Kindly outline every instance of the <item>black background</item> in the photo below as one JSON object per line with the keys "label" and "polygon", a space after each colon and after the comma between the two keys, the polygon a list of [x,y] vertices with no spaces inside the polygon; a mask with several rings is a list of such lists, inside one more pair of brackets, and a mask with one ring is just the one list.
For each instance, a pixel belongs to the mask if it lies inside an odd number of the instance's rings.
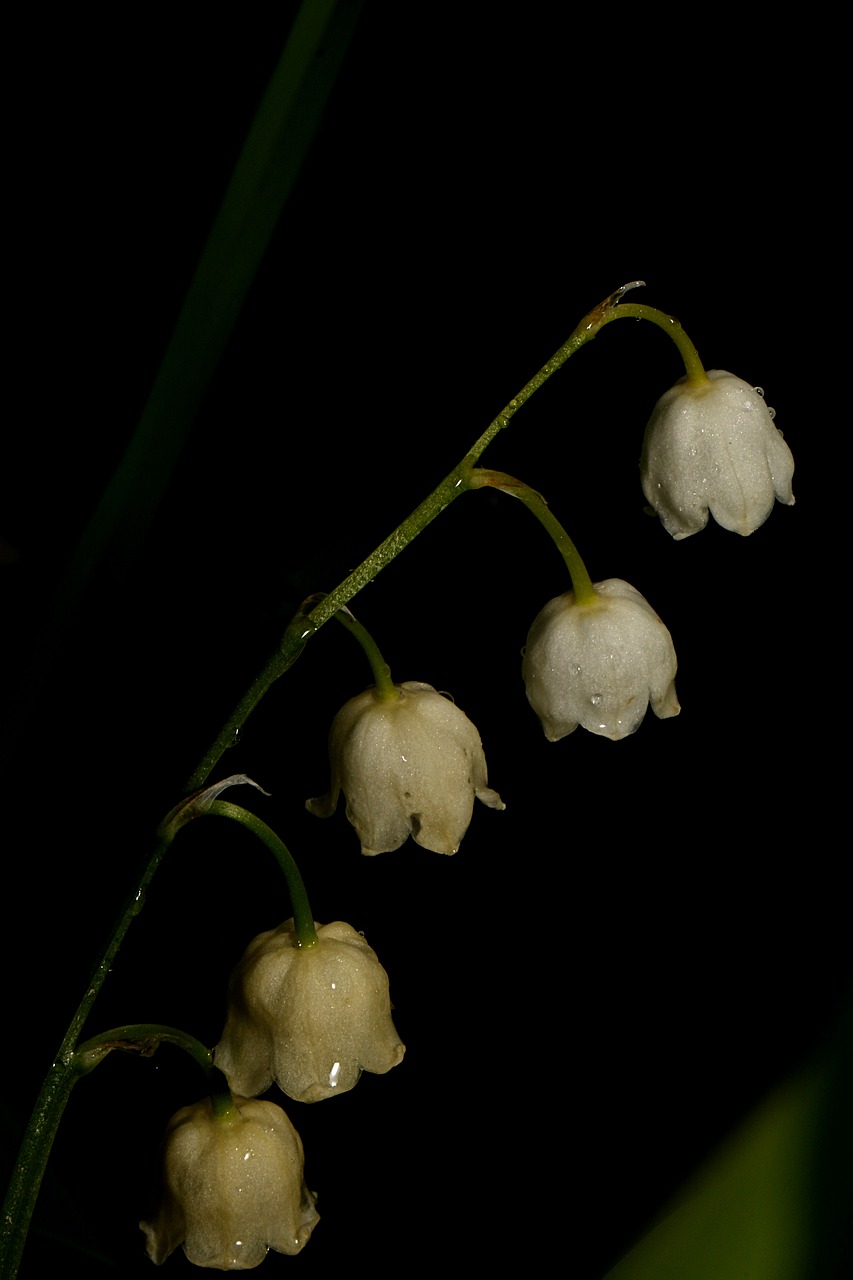
{"label": "black background", "polygon": [[[134,560],[101,575],[47,669],[32,667],[48,601],[137,420],[227,178],[288,31],[293,5],[196,29],[143,19],[26,33],[15,157],[14,340],[2,484],[4,696],[15,731],[5,777],[5,1102],[22,1121],[161,816],[305,595],[332,588],[434,486],[589,309],[625,281],[644,278],[641,299],[679,316],[705,362],[763,386],[797,460],[796,501],[746,540],[715,526],[677,545],[644,510],[637,469],[643,426],[655,401],[682,373],[676,349],[651,325],[611,324],[536,396],[483,458],[543,491],[597,578],[624,577],[644,593],[674,634],[683,713],[616,745],[582,732],[550,745],[523,697],[519,653],[534,615],[567,585],[559,556],[519,503],[481,492],[456,503],[352,604],[400,679],[448,689],[478,727],[505,814],[478,808],[458,856],[447,860],[414,846],[365,860],[342,813],[321,823],[302,804],[327,788],[326,736],[333,713],[370,679],[361,654],[339,627],[324,628],[255,714],[217,773],[247,772],[273,795],[238,794],[280,833],[301,865],[317,920],[345,919],[364,932],[388,970],[405,1063],[331,1103],[287,1108],[303,1139],[322,1222],[298,1260],[268,1257],[267,1274],[345,1265],[383,1276],[411,1264],[537,1265],[559,1253],[574,1280],[600,1278],[718,1138],[825,1041],[849,990],[849,919],[840,869],[834,739],[844,721],[843,644],[831,559],[838,540],[839,346],[832,338],[840,259],[825,98],[804,100],[794,87],[815,57],[806,32],[774,31],[790,73],[775,84],[763,34],[735,21],[713,33],[668,17],[554,19],[555,5],[496,19],[489,5],[448,10],[366,3],[319,132],[153,526]],[[90,1032],[133,1020],[178,1024],[212,1045],[221,1031],[225,979],[247,941],[291,913],[276,868],[244,832],[205,821],[184,832],[158,875],[97,1005]],[[153,1207],[158,1137],[171,1113],[200,1094],[194,1067],[168,1047],[150,1061],[115,1055],[74,1090],[21,1276],[63,1264],[85,1243],[89,1274],[151,1274],[136,1221]]]}

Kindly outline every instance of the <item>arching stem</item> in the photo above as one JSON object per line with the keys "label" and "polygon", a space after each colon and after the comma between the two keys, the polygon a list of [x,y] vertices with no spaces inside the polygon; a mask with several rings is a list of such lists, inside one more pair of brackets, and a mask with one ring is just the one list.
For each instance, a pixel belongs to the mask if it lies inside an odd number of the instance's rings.
{"label": "arching stem", "polygon": [[575,598],[578,604],[587,605],[595,603],[597,599],[591,579],[575,545],[562,525],[553,514],[543,496],[519,480],[505,473],[477,468],[472,473],[470,484],[472,488],[491,487],[507,493],[521,500],[536,517],[548,532],[561,554],[571,577]]}

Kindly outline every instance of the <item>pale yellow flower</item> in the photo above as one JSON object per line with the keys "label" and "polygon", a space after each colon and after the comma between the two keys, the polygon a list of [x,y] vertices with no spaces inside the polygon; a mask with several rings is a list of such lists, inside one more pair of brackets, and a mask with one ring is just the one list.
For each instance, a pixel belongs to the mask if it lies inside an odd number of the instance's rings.
{"label": "pale yellow flower", "polygon": [[300,947],[292,919],[252,940],[231,978],[226,1025],[215,1053],[215,1063],[225,1074],[233,1092],[262,1094],[274,1080],[290,1098],[309,1103],[346,1092],[355,1086],[363,1070],[381,1075],[400,1063],[405,1050],[392,1021],[388,977],[371,946],[348,923],[315,924],[318,941],[314,946]]}
{"label": "pale yellow flower", "polygon": [[227,1270],[252,1269],[263,1261],[269,1249],[292,1256],[302,1251],[320,1217],[314,1206],[315,1198],[303,1181],[303,1151],[301,1139],[283,1111],[272,1103],[252,1098],[234,1097],[232,1109],[225,1118],[214,1115],[209,1097],[177,1112],[169,1122],[164,1145],[164,1187],[160,1206],[154,1220],[139,1223],[146,1236],[148,1256],[159,1265],[181,1244],[189,1260],[199,1266]]}

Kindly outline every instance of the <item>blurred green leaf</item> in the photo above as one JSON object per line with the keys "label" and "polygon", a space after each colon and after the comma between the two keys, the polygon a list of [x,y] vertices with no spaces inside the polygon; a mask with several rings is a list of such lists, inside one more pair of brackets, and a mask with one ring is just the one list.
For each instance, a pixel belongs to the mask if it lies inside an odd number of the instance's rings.
{"label": "blurred green leaf", "polygon": [[849,1274],[853,1176],[851,1105],[850,1037],[843,1038],[813,1066],[774,1091],[717,1150],[667,1209],[659,1222],[607,1275],[605,1280],[833,1280]]}

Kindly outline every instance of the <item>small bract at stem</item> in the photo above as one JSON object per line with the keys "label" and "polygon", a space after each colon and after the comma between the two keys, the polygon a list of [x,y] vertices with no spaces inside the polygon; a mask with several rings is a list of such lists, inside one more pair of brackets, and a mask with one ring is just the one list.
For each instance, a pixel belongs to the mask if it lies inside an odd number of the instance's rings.
{"label": "small bract at stem", "polygon": [[79,1075],[87,1074],[97,1066],[113,1051],[135,1052],[145,1057],[152,1056],[162,1043],[171,1043],[180,1048],[192,1058],[204,1073],[214,1118],[226,1122],[232,1122],[238,1115],[226,1077],[214,1064],[212,1051],[196,1038],[181,1029],[161,1024],[127,1024],[101,1033],[80,1044],[74,1054],[73,1069]]}
{"label": "small bract at stem", "polygon": [[113,1051],[135,1052],[146,1057],[152,1055],[162,1042],[175,1044],[189,1054],[209,1077],[213,1067],[212,1053],[196,1038],[178,1028],[160,1024],[128,1024],[102,1032],[80,1044],[74,1054],[74,1069],[85,1075],[101,1062]]}
{"label": "small bract at stem", "polygon": [[571,577],[576,602],[580,605],[593,605],[598,601],[591,579],[575,545],[565,529],[553,514],[543,496],[520,480],[505,473],[479,468],[472,470],[470,484],[472,488],[492,487],[518,498],[522,501],[548,532],[561,554]]}

